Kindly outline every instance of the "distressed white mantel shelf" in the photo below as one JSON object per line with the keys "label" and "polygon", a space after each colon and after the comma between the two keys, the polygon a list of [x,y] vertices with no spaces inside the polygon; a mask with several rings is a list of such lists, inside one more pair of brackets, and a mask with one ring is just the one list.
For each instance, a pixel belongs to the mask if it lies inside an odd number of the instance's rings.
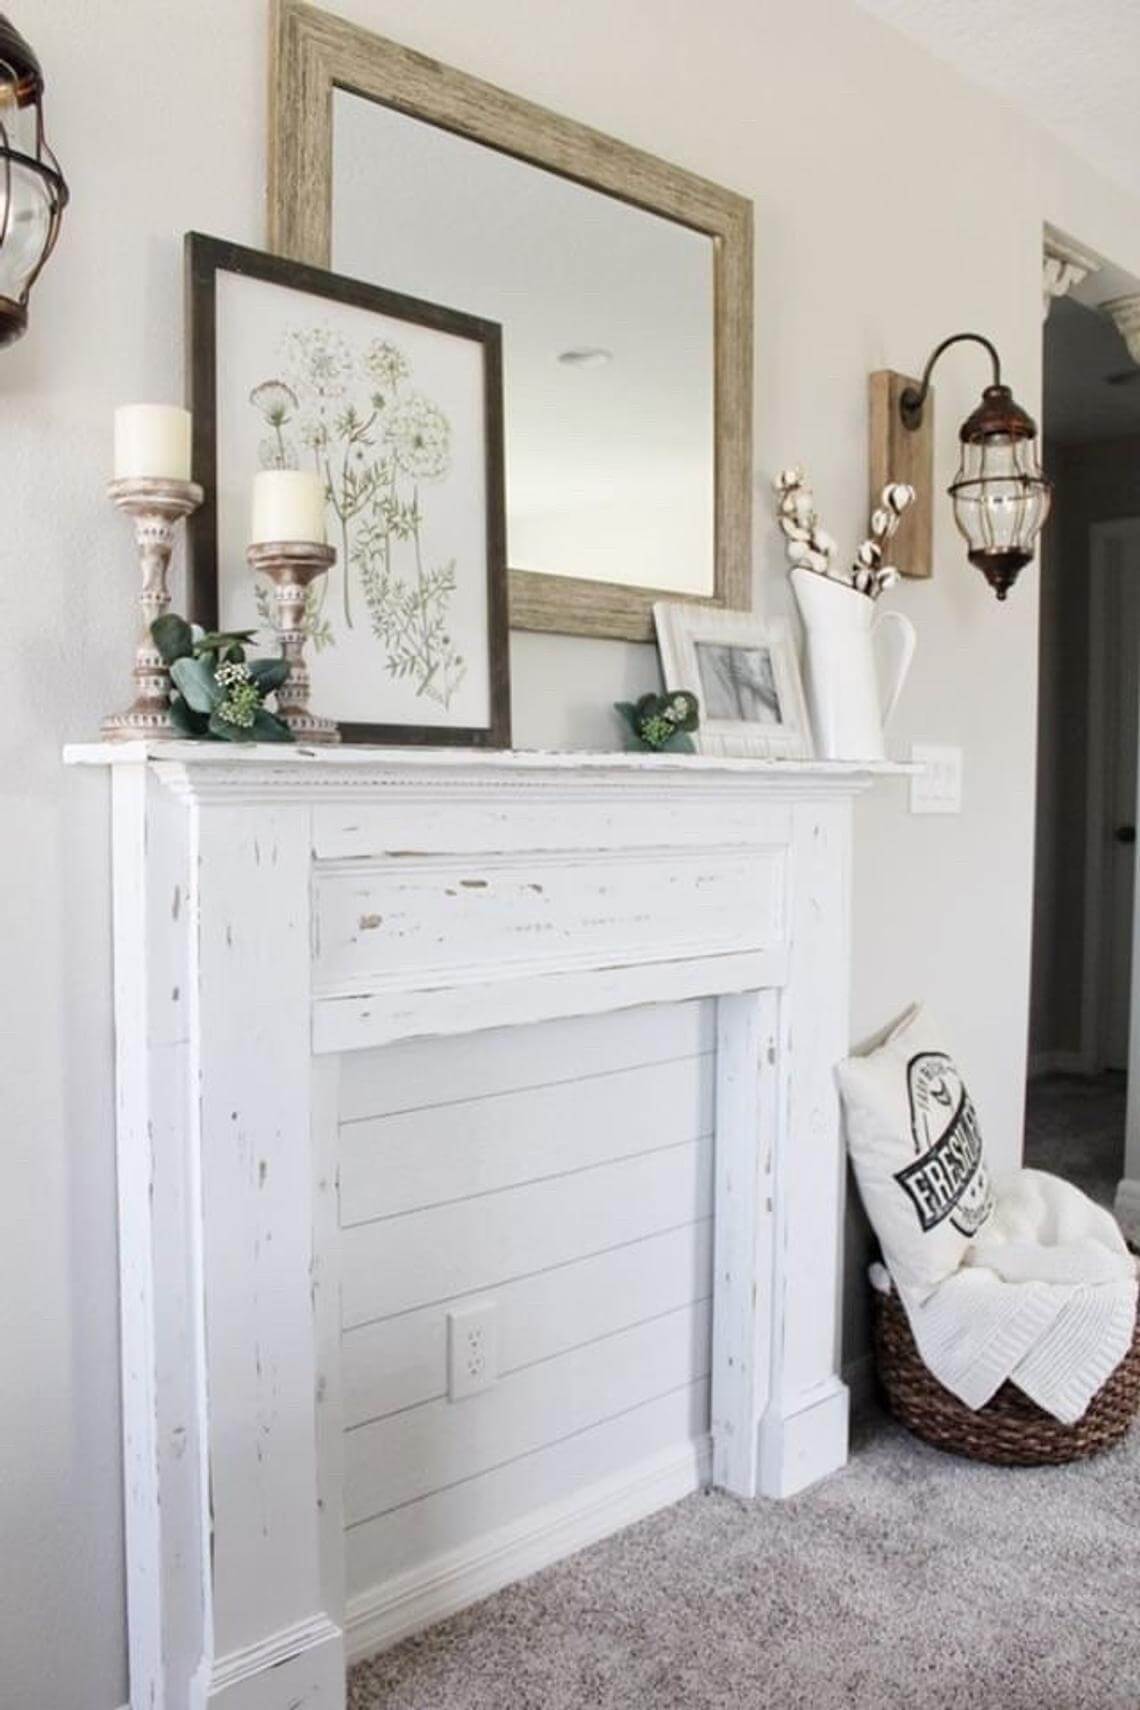
{"label": "distressed white mantel shelf", "polygon": [[712,1438],[714,1481],[741,1495],[789,1495],[845,1462],[848,1400],[838,1373],[843,1166],[832,1067],[848,1046],[850,802],[877,777],[906,776],[913,767],[645,755],[252,747],[167,743],[69,748],[69,763],[109,767],[113,781],[116,1046],[131,1710],[342,1710],[345,1668],[336,1127],[339,1067],[344,1053],[394,1042],[699,997],[718,999]]}
{"label": "distressed white mantel shelf", "polygon": [[310,747],[267,744],[220,744],[185,741],[77,743],[64,748],[64,761],[70,765],[127,766],[150,762],[251,778],[270,772],[285,779],[314,773],[362,779],[380,769],[404,775],[450,773],[457,776],[516,776],[544,773],[593,776],[600,773],[727,774],[802,789],[813,785],[863,788],[876,777],[909,777],[921,768],[910,762],[881,761],[756,759],[642,751],[503,750],[353,746]]}

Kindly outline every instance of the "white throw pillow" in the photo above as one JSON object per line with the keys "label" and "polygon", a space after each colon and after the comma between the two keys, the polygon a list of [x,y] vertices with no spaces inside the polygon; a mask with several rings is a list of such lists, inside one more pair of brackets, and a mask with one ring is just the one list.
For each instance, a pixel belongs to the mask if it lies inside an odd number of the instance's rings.
{"label": "white throw pillow", "polygon": [[939,1026],[917,1005],[871,1048],[842,1062],[837,1071],[844,1107],[848,1145],[864,1205],[891,1272],[899,1284],[916,1288],[932,1288],[958,1268],[973,1239],[992,1214],[994,1201],[983,1157],[982,1137],[974,1108]]}

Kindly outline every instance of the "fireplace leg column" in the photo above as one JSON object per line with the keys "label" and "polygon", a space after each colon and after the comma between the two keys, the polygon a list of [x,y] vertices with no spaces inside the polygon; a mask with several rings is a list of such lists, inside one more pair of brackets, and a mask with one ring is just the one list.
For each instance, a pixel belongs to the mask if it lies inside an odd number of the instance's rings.
{"label": "fireplace leg column", "polygon": [[771,1387],[772,1352],[771,1283],[773,1271],[773,1171],[779,1104],[779,1003],[777,990],[728,995],[718,999],[713,1342],[711,1416],[714,1485],[747,1498],[760,1494],[759,1423],[767,1408]]}
{"label": "fireplace leg column", "polygon": [[741,1496],[789,1496],[846,1463],[849,1395],[839,1376],[844,1165],[833,1067],[848,1049],[848,926],[851,805],[841,802],[796,805],[788,911],[789,960],[786,983],[777,989],[724,997],[719,1002],[714,1333],[712,1397],[713,1473],[714,1483]]}
{"label": "fireplace leg column", "polygon": [[[322,1255],[315,1250],[314,1176],[311,1133],[314,1092],[310,1012],[310,812],[306,805],[255,799],[248,807],[220,809],[205,796],[192,807],[191,867],[196,876],[191,972],[195,1008],[191,1051],[192,1132],[201,1169],[203,1329],[210,1392],[203,1397],[212,1542],[203,1575],[210,1620],[192,1710],[342,1710],[346,1667],[336,1574],[326,1556],[333,1531],[340,1548],[339,1493],[321,1491],[317,1323]],[[334,1503],[331,1528],[321,1497]]]}
{"label": "fireplace leg column", "polygon": [[845,800],[796,805],[789,905],[790,970],[780,1001],[780,1094],[773,1169],[772,1385],[759,1436],[759,1490],[766,1496],[789,1496],[843,1466],[847,1460],[849,1397],[841,1376],[843,1232],[846,1172],[835,1066],[849,1051],[851,803]]}
{"label": "fireplace leg column", "polygon": [[205,1381],[196,1281],[201,1227],[188,1142],[189,864],[186,808],[142,764],[117,766],[113,776],[117,1150],[124,1481],[131,1710],[179,1710],[188,1703],[203,1649],[206,1615],[202,1587],[203,1564],[208,1560],[207,1500],[200,1420]]}

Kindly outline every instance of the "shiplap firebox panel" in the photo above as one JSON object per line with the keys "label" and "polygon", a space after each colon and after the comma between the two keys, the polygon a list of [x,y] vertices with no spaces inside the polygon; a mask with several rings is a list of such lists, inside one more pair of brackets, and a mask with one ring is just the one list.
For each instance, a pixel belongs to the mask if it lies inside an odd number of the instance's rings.
{"label": "shiplap firebox panel", "polygon": [[[647,1456],[690,1447],[696,1469],[709,1427],[716,1003],[704,1001],[642,1008],[349,1054],[342,1067],[339,1142],[347,1591],[351,1600],[370,1596],[380,1585],[645,1462]],[[475,1299],[494,1302],[497,1325],[497,1381],[476,1395],[452,1402],[447,1395],[447,1313]]]}

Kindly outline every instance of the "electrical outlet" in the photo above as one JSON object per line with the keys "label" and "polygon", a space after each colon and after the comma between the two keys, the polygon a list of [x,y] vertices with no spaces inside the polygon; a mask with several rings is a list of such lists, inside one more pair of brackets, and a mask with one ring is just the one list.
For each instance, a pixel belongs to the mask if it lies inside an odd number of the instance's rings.
{"label": "electrical outlet", "polygon": [[451,1401],[458,1401],[491,1387],[497,1379],[497,1315],[495,1301],[483,1300],[448,1312],[448,1396]]}
{"label": "electrical outlet", "polygon": [[912,743],[910,760],[923,766],[923,772],[910,779],[910,810],[912,814],[960,814],[962,810],[962,768],[963,756],[961,747]]}

